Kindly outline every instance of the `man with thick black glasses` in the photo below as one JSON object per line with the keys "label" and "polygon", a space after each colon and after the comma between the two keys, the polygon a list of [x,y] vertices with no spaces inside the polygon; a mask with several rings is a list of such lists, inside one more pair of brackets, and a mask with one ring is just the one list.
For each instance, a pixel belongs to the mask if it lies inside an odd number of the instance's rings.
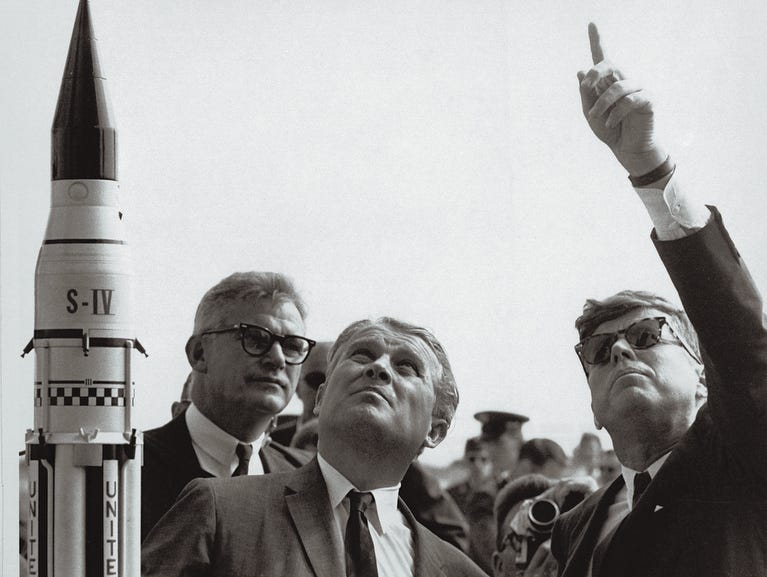
{"label": "man with thick black glasses", "polygon": [[144,465],[142,471],[142,540],[173,503],[186,484],[194,478],[254,475],[294,469],[310,460],[311,454],[269,442],[267,433],[273,418],[285,408],[295,392],[302,364],[308,357],[316,342],[304,337],[305,305],[290,279],[278,273],[243,272],[229,275],[205,293],[195,315],[193,335],[187,340],[186,353],[193,372],[194,385],[191,391],[191,403],[185,411],[163,426],[144,433]]}
{"label": "man with thick black glasses", "polygon": [[645,92],[605,59],[596,27],[590,24],[589,31],[594,67],[578,74],[584,114],[595,135],[607,144],[624,168],[654,222],[653,242],[681,298],[685,311],[648,292],[624,291],[602,301],[588,300],[576,324],[581,339],[575,348],[586,375],[596,424],[610,432],[623,474],[558,521],[551,541],[561,576],[682,576],[767,575],[767,331],[763,322],[762,301],[716,210],[697,205],[684,195],[670,158],[655,140],[652,104]]}

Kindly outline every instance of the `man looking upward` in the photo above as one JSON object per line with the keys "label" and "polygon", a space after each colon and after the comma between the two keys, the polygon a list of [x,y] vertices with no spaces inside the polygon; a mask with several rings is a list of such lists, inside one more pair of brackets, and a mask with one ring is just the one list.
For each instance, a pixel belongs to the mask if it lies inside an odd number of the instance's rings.
{"label": "man looking upward", "polygon": [[762,300],[717,211],[692,202],[678,182],[674,164],[655,138],[653,107],[648,95],[605,58],[598,32],[592,23],[589,30],[594,67],[578,74],[584,114],[594,134],[608,146],[625,169],[654,223],[652,239],[684,305],[684,311],[654,294],[627,290],[603,300],[588,300],[576,324],[581,341],[575,346],[590,388],[595,423],[609,431],[623,474],[559,520],[552,535],[552,549],[559,562],[560,576],[685,576],[764,575],[767,570],[767,332],[764,325]]}

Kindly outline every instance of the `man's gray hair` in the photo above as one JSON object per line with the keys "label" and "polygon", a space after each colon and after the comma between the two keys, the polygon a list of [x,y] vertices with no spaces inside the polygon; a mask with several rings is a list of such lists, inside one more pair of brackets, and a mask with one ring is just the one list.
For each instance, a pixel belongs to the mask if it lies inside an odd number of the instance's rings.
{"label": "man's gray hair", "polygon": [[205,330],[219,328],[230,306],[238,302],[255,300],[265,298],[270,298],[274,304],[291,303],[295,305],[303,320],[306,316],[306,308],[303,300],[297,291],[292,280],[281,273],[248,271],[250,272],[236,272],[224,278],[206,292],[199,304],[195,315],[194,326],[194,333],[198,334]]}
{"label": "man's gray hair", "polygon": [[439,364],[439,372],[435,377],[434,385],[435,395],[434,416],[445,420],[449,426],[455,413],[459,399],[457,386],[447,355],[442,345],[429,330],[391,317],[382,317],[376,320],[365,319],[353,323],[344,329],[333,344],[328,354],[328,381],[338,360],[336,356],[339,350],[357,334],[370,327],[381,327],[394,332],[416,337],[422,340],[434,354]]}

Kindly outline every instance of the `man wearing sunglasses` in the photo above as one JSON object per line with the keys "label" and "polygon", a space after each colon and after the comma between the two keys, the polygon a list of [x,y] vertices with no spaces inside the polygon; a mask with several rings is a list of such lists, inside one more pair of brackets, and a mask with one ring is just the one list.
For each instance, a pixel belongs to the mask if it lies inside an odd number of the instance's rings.
{"label": "man wearing sunglasses", "polygon": [[225,477],[260,474],[293,469],[309,461],[310,454],[269,442],[267,433],[273,418],[285,408],[295,391],[302,364],[308,357],[315,343],[304,336],[305,305],[289,279],[278,273],[243,272],[230,275],[211,288],[202,298],[195,315],[193,335],[187,341],[186,352],[192,371],[191,405],[163,427],[144,432],[144,464],[142,470],[142,540],[173,503],[188,481],[200,477]]}
{"label": "man wearing sunglasses", "polygon": [[695,205],[682,191],[671,160],[654,139],[652,104],[645,92],[605,59],[596,26],[589,27],[594,68],[578,74],[584,113],[593,132],[608,145],[624,167],[654,223],[653,242],[679,294],[686,313],[664,299],[646,292],[624,291],[602,301],[588,300],[576,325],[581,341],[575,346],[590,388],[595,424],[609,431],[623,474],[557,522],[551,543],[562,576],[683,576],[767,575],[767,331],[763,322],[761,299],[716,210]]}

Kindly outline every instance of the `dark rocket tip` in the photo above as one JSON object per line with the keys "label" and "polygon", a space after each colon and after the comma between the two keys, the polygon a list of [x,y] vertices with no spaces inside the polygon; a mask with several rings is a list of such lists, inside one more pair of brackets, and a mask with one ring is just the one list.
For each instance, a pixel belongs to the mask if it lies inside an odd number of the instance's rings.
{"label": "dark rocket tip", "polygon": [[79,76],[85,78],[97,77],[102,78],[96,46],[96,38],[93,31],[89,4],[87,0],[80,0],[71,38],[64,74],[65,79]]}
{"label": "dark rocket tip", "polygon": [[116,180],[116,131],[112,119],[105,78],[101,72],[95,35],[93,31],[89,4],[87,0],[80,0],[71,39],[52,128],[52,180],[75,179],[99,179]]}

